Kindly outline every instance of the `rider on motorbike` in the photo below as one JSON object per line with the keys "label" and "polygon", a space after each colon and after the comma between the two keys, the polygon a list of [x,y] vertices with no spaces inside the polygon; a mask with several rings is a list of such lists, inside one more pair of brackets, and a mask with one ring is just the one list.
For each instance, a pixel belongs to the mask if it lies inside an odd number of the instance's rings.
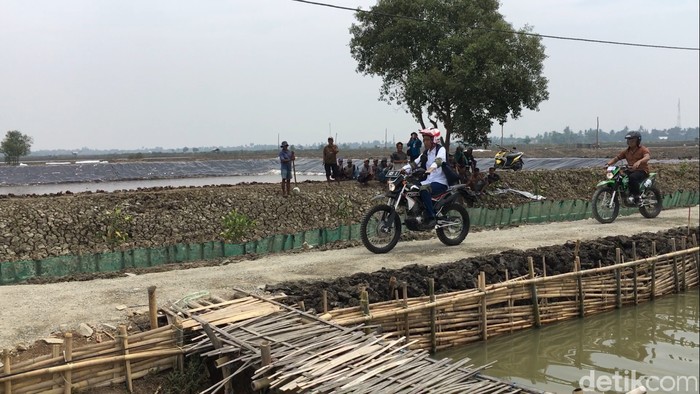
{"label": "rider on motorbike", "polygon": [[439,145],[440,130],[433,128],[429,129],[424,129],[420,131],[425,149],[422,155],[417,158],[403,167],[402,170],[409,174],[415,168],[419,167],[425,169],[428,175],[426,179],[421,182],[420,193],[421,199],[425,207],[426,211],[428,227],[434,227],[436,224],[436,216],[432,201],[432,196],[438,195],[444,193],[448,187],[448,181],[442,169],[442,163],[446,161],[447,156],[445,148]]}
{"label": "rider on motorbike", "polygon": [[629,185],[630,195],[628,198],[629,202],[638,204],[640,200],[640,185],[647,177],[649,173],[649,169],[648,162],[651,158],[649,149],[641,144],[642,137],[639,132],[633,131],[628,133],[625,137],[628,147],[612,159],[606,163],[609,166],[614,165],[618,160],[626,159],[627,163],[631,170],[629,174]]}

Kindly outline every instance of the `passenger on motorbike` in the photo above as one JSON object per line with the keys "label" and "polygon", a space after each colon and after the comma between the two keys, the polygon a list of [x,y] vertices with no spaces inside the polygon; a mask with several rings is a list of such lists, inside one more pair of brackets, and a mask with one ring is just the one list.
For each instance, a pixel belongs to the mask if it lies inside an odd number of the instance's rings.
{"label": "passenger on motorbike", "polygon": [[628,147],[612,159],[606,163],[609,166],[614,165],[618,160],[626,159],[627,163],[631,170],[628,174],[630,195],[628,198],[630,203],[639,203],[640,199],[640,184],[648,177],[649,171],[648,162],[651,158],[649,149],[641,144],[642,137],[639,132],[633,131],[628,133],[625,137]]}
{"label": "passenger on motorbike", "polygon": [[425,149],[422,155],[417,158],[403,167],[402,170],[409,174],[414,169],[418,167],[425,169],[428,175],[426,179],[421,182],[420,193],[421,199],[424,204],[426,211],[428,227],[434,227],[436,224],[436,216],[432,201],[432,196],[438,195],[444,193],[448,187],[448,182],[446,177],[442,170],[442,163],[446,161],[447,156],[445,148],[438,144],[440,135],[440,130],[433,128],[431,129],[424,129],[420,131]]}

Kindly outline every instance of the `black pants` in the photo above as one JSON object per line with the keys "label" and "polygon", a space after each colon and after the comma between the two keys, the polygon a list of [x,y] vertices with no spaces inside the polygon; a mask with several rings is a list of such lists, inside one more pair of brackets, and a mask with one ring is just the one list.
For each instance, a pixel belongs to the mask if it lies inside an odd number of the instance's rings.
{"label": "black pants", "polygon": [[636,170],[629,173],[628,178],[629,176],[629,186],[630,194],[637,197],[640,193],[639,186],[647,177],[647,172],[640,170]]}
{"label": "black pants", "polygon": [[332,176],[333,179],[339,180],[338,171],[338,165],[336,164],[328,163],[324,163],[325,172],[327,179]]}

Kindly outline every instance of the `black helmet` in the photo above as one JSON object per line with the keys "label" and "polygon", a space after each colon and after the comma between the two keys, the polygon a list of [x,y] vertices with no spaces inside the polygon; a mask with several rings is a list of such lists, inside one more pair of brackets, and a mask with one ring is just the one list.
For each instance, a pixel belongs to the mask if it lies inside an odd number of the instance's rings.
{"label": "black helmet", "polygon": [[642,138],[641,133],[640,133],[636,131],[631,131],[626,134],[625,139],[630,139],[635,138],[637,139],[640,144],[642,140]]}

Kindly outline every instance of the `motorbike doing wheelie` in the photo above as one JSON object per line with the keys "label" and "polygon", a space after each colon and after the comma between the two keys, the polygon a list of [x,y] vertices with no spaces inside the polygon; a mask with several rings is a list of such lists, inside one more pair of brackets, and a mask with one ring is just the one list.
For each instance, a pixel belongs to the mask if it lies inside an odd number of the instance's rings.
{"label": "motorbike doing wheelie", "polygon": [[640,198],[638,202],[630,202],[628,199],[629,195],[629,168],[626,166],[607,166],[606,180],[599,182],[591,200],[592,209],[592,213],[595,219],[602,223],[611,223],[617,218],[621,205],[628,207],[633,207],[638,206],[640,213],[647,218],[653,218],[659,215],[662,208],[662,195],[655,183],[656,173],[650,173],[648,177],[640,184]]}
{"label": "motorbike doing wheelie", "polygon": [[361,223],[361,238],[365,247],[373,253],[386,253],[392,250],[399,241],[402,229],[402,224],[412,231],[436,231],[437,236],[442,243],[449,246],[459,245],[467,236],[470,228],[469,216],[466,208],[459,203],[460,197],[466,201],[473,201],[475,197],[463,184],[449,186],[446,192],[432,198],[437,218],[436,225],[432,227],[428,225],[424,205],[420,196],[420,178],[426,171],[419,168],[409,176],[397,170],[387,172],[388,191],[384,195],[380,195],[374,198],[388,198],[387,203],[374,206],[366,213]]}
{"label": "motorbike doing wheelie", "polygon": [[511,149],[507,149],[499,145],[496,145],[499,149],[495,156],[495,160],[494,167],[497,169],[511,169],[515,171],[521,170],[524,165],[524,161],[522,158],[523,152],[518,151],[514,146],[511,151]]}

